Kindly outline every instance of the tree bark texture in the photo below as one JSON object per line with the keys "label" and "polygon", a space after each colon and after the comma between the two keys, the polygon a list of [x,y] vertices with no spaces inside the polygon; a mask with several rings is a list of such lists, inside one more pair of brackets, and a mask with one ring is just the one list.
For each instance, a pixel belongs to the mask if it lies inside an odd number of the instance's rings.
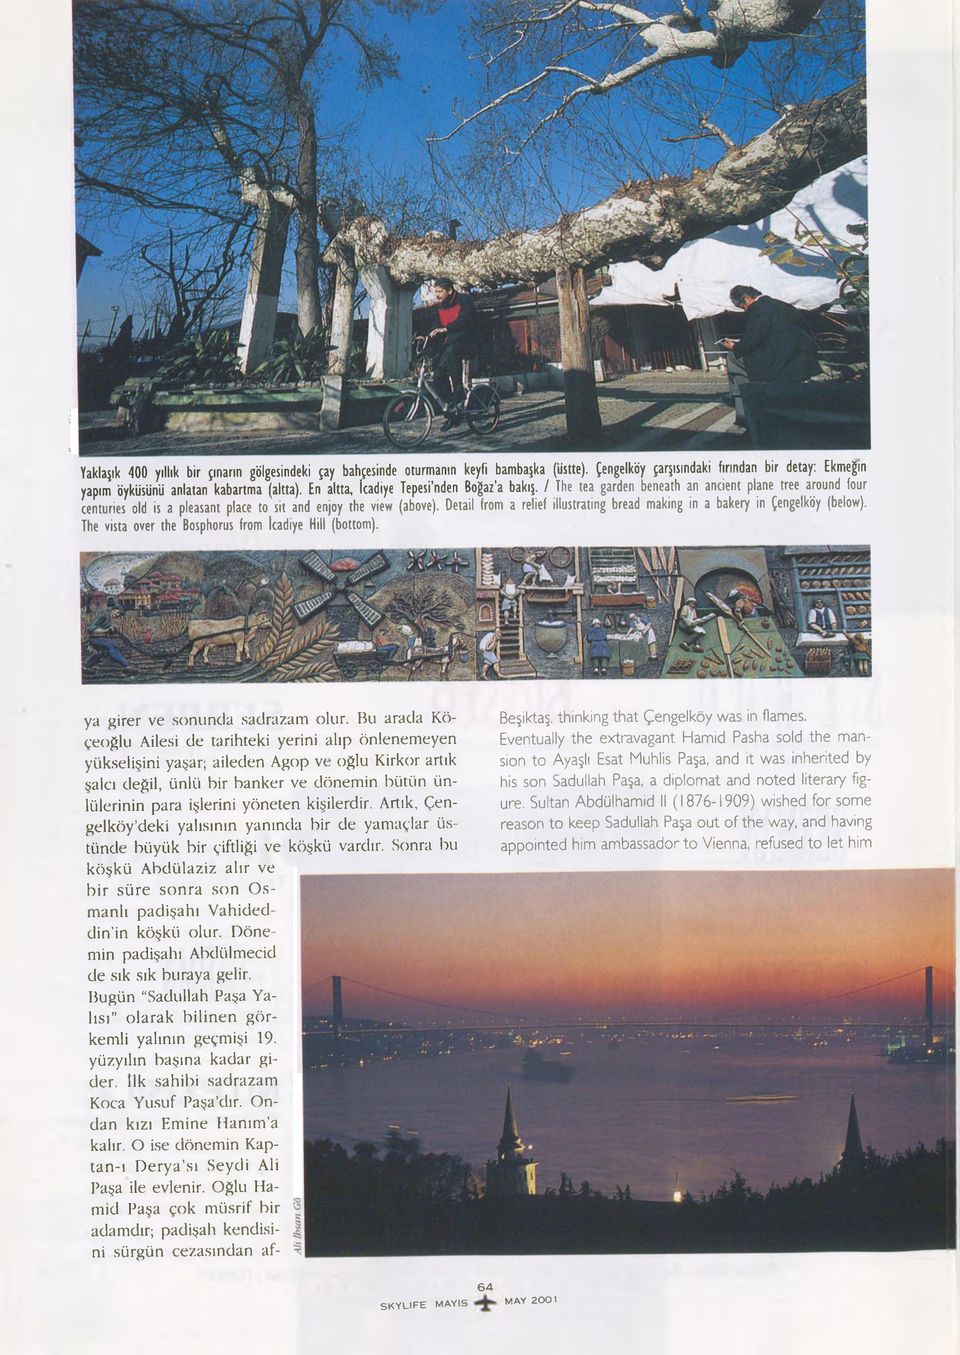
{"label": "tree bark texture", "polygon": [[589,310],[584,269],[560,267],[556,274],[564,387],[565,416],[568,437],[578,445],[594,443],[600,439],[602,431],[589,329]]}
{"label": "tree bark texture", "polygon": [[296,120],[298,131],[298,153],[296,177],[296,206],[297,236],[295,249],[298,325],[301,335],[305,335],[322,322],[322,301],[319,282],[320,249],[318,235],[319,204],[317,194],[317,137],[314,110],[302,87],[302,72],[299,72],[295,85],[288,89],[288,102]]}
{"label": "tree bark texture", "polygon": [[271,194],[261,191],[257,199],[257,228],[241,322],[238,351],[241,369],[245,374],[251,372],[269,355],[273,341],[289,221],[289,209]]}
{"label": "tree bark texture", "polygon": [[343,377],[348,374],[352,341],[355,296],[357,277],[356,267],[351,254],[345,249],[338,252],[334,290],[330,338],[331,350],[328,370],[330,374]]}

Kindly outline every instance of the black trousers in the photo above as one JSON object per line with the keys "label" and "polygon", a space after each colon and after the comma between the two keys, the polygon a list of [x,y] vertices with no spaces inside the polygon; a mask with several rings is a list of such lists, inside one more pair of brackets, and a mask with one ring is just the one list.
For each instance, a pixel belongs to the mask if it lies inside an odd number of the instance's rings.
{"label": "black trousers", "polygon": [[462,366],[465,359],[473,356],[472,350],[449,344],[442,350],[434,365],[434,387],[445,402],[462,403],[465,395],[462,377]]}

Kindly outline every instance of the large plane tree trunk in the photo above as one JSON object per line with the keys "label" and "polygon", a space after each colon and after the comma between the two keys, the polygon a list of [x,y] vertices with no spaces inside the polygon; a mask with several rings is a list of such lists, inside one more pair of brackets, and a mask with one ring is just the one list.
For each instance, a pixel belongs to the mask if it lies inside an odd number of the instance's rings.
{"label": "large plane tree trunk", "polygon": [[297,236],[295,249],[298,325],[301,334],[305,335],[322,322],[322,301],[319,282],[320,250],[318,234],[317,165],[317,139],[314,113],[309,101],[299,89],[297,97],[290,96],[299,131],[299,148],[297,168]]}
{"label": "large plane tree trunk", "polygon": [[337,251],[330,332],[330,354],[329,375],[348,377],[352,342],[357,271],[351,250],[343,248]]}
{"label": "large plane tree trunk", "polygon": [[278,51],[279,79],[287,109],[297,128],[297,155],[295,175],[294,210],[296,221],[295,260],[298,326],[301,335],[306,335],[322,322],[322,300],[319,277],[321,254],[318,235],[319,205],[317,187],[318,142],[314,107],[304,84],[305,73],[319,42],[315,38],[306,45]]}

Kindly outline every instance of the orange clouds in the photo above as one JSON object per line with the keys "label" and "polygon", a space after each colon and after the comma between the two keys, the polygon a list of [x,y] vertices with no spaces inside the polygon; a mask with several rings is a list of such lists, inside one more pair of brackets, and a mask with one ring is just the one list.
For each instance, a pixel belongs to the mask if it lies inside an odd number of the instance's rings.
{"label": "orange clouds", "polygon": [[[401,993],[508,1014],[605,1016],[686,1015],[782,1008],[854,989],[931,963],[937,966],[938,1009],[943,1010],[953,959],[953,874],[947,870],[833,872],[673,872],[311,877],[302,884],[303,969],[306,1010],[329,1010],[329,996],[313,1002],[311,988],[332,972]],[[920,1008],[921,975],[824,1007],[823,1014],[894,1015]],[[369,992],[362,1008],[410,1022],[415,1009],[409,1002]]]}

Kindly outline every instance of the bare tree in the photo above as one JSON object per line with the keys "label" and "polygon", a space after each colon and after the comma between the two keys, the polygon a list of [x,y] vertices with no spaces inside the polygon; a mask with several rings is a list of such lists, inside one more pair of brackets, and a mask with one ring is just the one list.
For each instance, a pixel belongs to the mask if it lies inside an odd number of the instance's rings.
{"label": "bare tree", "polygon": [[179,341],[184,335],[201,331],[211,320],[223,302],[225,287],[235,270],[238,253],[244,253],[249,248],[250,232],[243,230],[240,222],[236,222],[228,229],[220,256],[203,256],[197,261],[190,240],[178,244],[172,227],[168,227],[165,248],[161,254],[150,243],[140,246],[139,256],[158,282],[157,315],[164,314],[167,322],[166,339],[169,344]]}
{"label": "bare tree", "polygon": [[335,78],[325,49],[353,50],[359,84],[369,88],[397,75],[397,59],[392,47],[371,29],[375,10],[404,14],[422,6],[419,0],[78,0],[75,13],[75,67],[78,191],[83,200],[137,206],[155,220],[173,211],[187,234],[226,236],[266,192],[292,212],[296,223],[296,265],[299,327],[305,334],[321,320],[318,172],[328,157],[340,174],[344,127],[318,127],[317,112],[325,79]]}

